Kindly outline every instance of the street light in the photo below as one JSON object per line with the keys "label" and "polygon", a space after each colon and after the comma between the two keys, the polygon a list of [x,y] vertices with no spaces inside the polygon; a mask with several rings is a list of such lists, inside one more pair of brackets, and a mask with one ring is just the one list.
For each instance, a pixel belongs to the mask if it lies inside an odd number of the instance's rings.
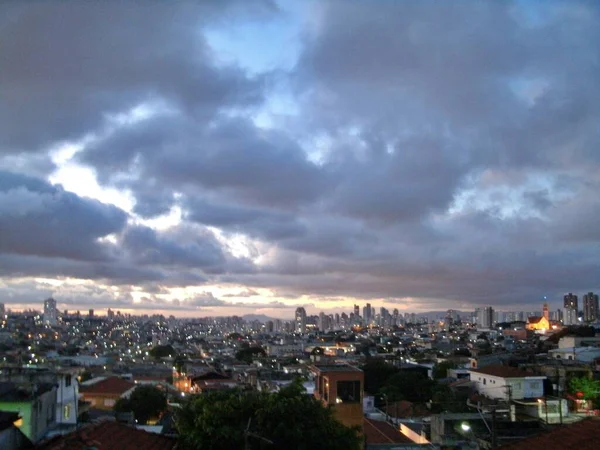
{"label": "street light", "polygon": [[469,432],[471,430],[471,426],[468,423],[464,422],[462,422],[460,428],[461,426],[461,430],[465,432]]}

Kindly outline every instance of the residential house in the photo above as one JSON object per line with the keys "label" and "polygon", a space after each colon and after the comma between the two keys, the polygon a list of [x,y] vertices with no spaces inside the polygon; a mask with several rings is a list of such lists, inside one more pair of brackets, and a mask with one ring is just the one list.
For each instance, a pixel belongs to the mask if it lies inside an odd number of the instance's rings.
{"label": "residential house", "polygon": [[548,431],[503,445],[501,448],[508,450],[534,450],[563,449],[594,450],[598,448],[598,443],[597,439],[600,434],[600,419],[596,418],[592,418],[564,426],[550,429]]}
{"label": "residential house", "polygon": [[76,370],[66,370],[57,373],[56,409],[56,421],[59,426],[63,425],[68,426],[76,426],[78,421],[79,407],[79,384]]}
{"label": "residential house", "polygon": [[56,385],[48,383],[43,383],[27,385],[18,385],[12,382],[2,382],[0,385],[0,410],[8,412],[17,412],[21,418],[17,423],[17,425],[26,437],[34,443],[41,439],[48,431],[56,426]]}
{"label": "residential house", "polygon": [[81,384],[79,390],[83,399],[90,403],[91,407],[103,410],[112,410],[117,401],[121,398],[128,398],[137,386],[136,384],[124,379],[113,376],[106,378],[97,378]]}
{"label": "residential house", "polygon": [[530,398],[539,398],[544,396],[544,384],[545,376],[535,375],[513,367],[498,365],[492,365],[476,369],[470,369],[470,379],[474,384],[475,390],[479,393],[491,399],[510,400]]}
{"label": "residential house", "polygon": [[102,449],[137,450],[173,450],[177,444],[176,438],[140,430],[118,422],[103,421],[82,427],[71,433],[54,437],[36,446],[36,450],[61,450]]}
{"label": "residential house", "polygon": [[548,354],[551,358],[569,361],[577,361],[587,363],[593,362],[596,358],[600,357],[600,348],[594,347],[564,347],[562,348],[554,349],[549,351]]}
{"label": "residential house", "polygon": [[315,375],[315,384],[314,397],[326,406],[330,406],[334,412],[334,416],[342,423],[347,426],[359,426],[362,432],[364,419],[363,411],[364,374],[362,370],[349,365],[343,365],[317,365],[311,366],[311,370]]}
{"label": "residential house", "polygon": [[10,412],[0,411],[0,449],[5,450],[22,450],[32,448],[32,443],[21,431],[18,427],[18,425],[21,419],[18,413],[14,412]]}

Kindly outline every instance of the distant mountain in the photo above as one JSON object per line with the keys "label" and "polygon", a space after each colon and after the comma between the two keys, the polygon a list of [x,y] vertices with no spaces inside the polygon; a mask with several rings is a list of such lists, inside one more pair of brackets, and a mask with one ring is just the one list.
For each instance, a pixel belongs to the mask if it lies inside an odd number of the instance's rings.
{"label": "distant mountain", "polygon": [[274,321],[275,319],[271,317],[267,316],[263,314],[247,314],[242,316],[242,318],[246,321],[258,321],[264,323],[268,321]]}

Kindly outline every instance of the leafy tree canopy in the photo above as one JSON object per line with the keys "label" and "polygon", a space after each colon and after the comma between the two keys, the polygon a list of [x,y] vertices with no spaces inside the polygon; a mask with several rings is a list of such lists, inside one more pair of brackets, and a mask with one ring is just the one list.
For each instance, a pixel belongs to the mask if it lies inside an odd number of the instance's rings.
{"label": "leafy tree canopy", "polygon": [[433,369],[433,378],[436,379],[446,378],[448,369],[453,369],[457,368],[457,364],[455,362],[451,361],[444,361],[440,363],[435,365]]}
{"label": "leafy tree canopy", "polygon": [[114,407],[115,412],[133,412],[135,419],[141,424],[145,424],[150,419],[159,417],[160,413],[166,409],[167,401],[164,393],[160,390],[153,386],[146,386],[142,385],[135,389],[129,398],[120,398],[116,403]]}
{"label": "leafy tree canopy", "polygon": [[380,359],[369,359],[366,364],[361,367],[364,373],[365,385],[365,391],[371,395],[375,395],[379,393],[381,389],[386,383],[390,377],[398,372],[398,369],[391,365]]}
{"label": "leafy tree canopy", "polygon": [[400,371],[390,377],[382,388],[381,393],[386,395],[389,401],[407,400],[416,403],[424,403],[429,401],[432,396],[432,390],[435,383],[427,377],[417,372],[407,371],[404,372]]}
{"label": "leafy tree canopy", "polygon": [[246,347],[248,348],[243,348],[236,352],[235,357],[237,360],[242,361],[250,365],[255,357],[266,356],[265,350],[261,347]]}
{"label": "leafy tree canopy", "polygon": [[153,347],[149,352],[149,355],[156,359],[159,359],[164,357],[175,356],[176,352],[174,348],[170,345],[161,345]]}
{"label": "leafy tree canopy", "polygon": [[180,445],[182,450],[226,450],[247,448],[251,449],[286,450],[359,450],[361,442],[356,430],[344,426],[334,418],[332,410],[323,406],[315,399],[305,393],[302,384],[298,381],[276,393],[269,393],[252,391],[244,392],[235,390],[211,392],[190,398],[176,414],[175,420],[180,436]]}
{"label": "leafy tree canopy", "polygon": [[581,393],[583,399],[588,400],[593,400],[597,398],[600,394],[600,382],[587,377],[574,377],[569,380],[569,389],[571,393],[576,394]]}

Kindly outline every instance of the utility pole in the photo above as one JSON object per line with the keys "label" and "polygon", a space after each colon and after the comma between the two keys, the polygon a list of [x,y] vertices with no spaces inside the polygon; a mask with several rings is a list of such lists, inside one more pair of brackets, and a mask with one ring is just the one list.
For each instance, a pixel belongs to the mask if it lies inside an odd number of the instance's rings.
{"label": "utility pole", "polygon": [[491,447],[492,449],[496,448],[497,444],[497,440],[496,421],[496,408],[495,406],[492,410],[492,421],[491,442]]}

